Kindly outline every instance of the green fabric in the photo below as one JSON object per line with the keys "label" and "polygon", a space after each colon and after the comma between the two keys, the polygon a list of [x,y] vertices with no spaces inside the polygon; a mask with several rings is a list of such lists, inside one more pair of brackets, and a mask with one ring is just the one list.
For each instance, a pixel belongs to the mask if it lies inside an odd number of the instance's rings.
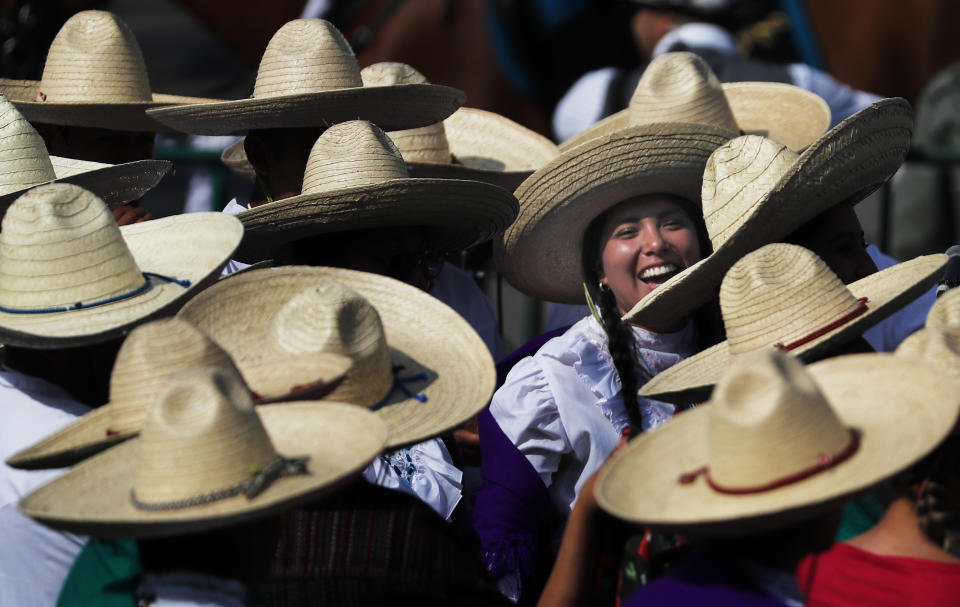
{"label": "green fabric", "polygon": [[845,506],[842,519],[836,535],[836,542],[842,542],[859,535],[874,527],[882,517],[886,509],[883,504],[874,493],[869,493],[849,502]]}
{"label": "green fabric", "polygon": [[137,607],[134,596],[141,569],[137,543],[133,540],[112,540],[91,538],[72,565],[58,599],[57,607]]}

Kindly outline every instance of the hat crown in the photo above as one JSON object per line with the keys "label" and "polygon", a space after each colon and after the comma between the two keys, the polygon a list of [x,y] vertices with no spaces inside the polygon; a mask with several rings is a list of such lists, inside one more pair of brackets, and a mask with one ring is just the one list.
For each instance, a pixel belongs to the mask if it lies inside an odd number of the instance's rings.
{"label": "hat crown", "polygon": [[859,308],[860,302],[820,258],[812,252],[802,247],[783,243],[775,243],[763,247],[745,256],[733,265],[722,281],[719,298],[730,354],[737,355],[771,347],[778,343],[786,344],[805,337],[833,322],[852,314]]}
{"label": "hat crown", "polygon": [[951,328],[960,327],[960,289],[955,288],[947,291],[945,294],[938,298],[928,313],[925,325],[926,327],[943,328]]}
{"label": "hat crown", "polygon": [[297,19],[284,24],[272,37],[261,59],[253,92],[253,98],[261,98],[323,92],[339,89],[363,86],[359,66],[352,50],[343,36],[332,23],[321,19]]}
{"label": "hat crown", "polygon": [[407,178],[408,174],[403,158],[393,141],[378,127],[367,121],[349,121],[332,126],[320,136],[311,151],[304,176],[302,191],[304,195],[372,185],[395,179]]}
{"label": "hat crown", "polygon": [[[404,161],[412,163],[451,164],[451,154],[443,123],[439,122],[423,127],[389,132],[388,135],[399,150]],[[364,86],[389,86],[409,84],[428,84],[427,78],[409,64],[394,62],[382,62],[368,66],[361,71]]]}
{"label": "hat crown", "polygon": [[850,443],[850,434],[798,359],[780,352],[767,350],[746,355],[736,361],[718,385],[711,400],[707,429],[710,480],[725,488],[746,488],[762,486],[808,470],[824,458],[838,454]]}
{"label": "hat crown", "polygon": [[254,472],[274,460],[278,455],[254,409],[248,390],[238,376],[213,368],[197,368],[175,375],[161,392],[142,429],[139,444],[139,458],[134,484],[137,500],[148,503],[163,503],[189,499],[227,488],[250,478]]}
{"label": "hat crown", "polygon": [[760,203],[795,164],[799,156],[787,147],[773,140],[758,135],[749,135],[735,138],[715,150],[708,159],[703,176],[701,196],[705,224],[714,249],[719,248],[756,211]]}
{"label": "hat crown", "polygon": [[121,103],[152,102],[152,95],[145,63],[137,41],[129,26],[110,12],[91,10],[77,13],[64,24],[50,46],[40,83],[37,101],[53,103]]}
{"label": "hat crown", "polygon": [[960,327],[950,327],[938,328],[926,327],[907,337],[896,349],[896,354],[921,358],[948,369],[951,375],[960,380]]}
{"label": "hat crown", "polygon": [[331,353],[349,357],[354,362],[344,381],[326,398],[366,406],[376,404],[389,392],[393,382],[390,354],[379,314],[367,300],[354,291],[335,281],[324,281],[297,294],[282,306],[272,321],[271,339],[276,347],[295,354],[316,353]]}
{"label": "hat crown", "polygon": [[56,176],[45,145],[39,134],[19,112],[6,96],[0,95],[0,166],[5,167],[0,176],[0,195],[8,194],[54,180]]}
{"label": "hat crown", "polygon": [[36,187],[18,198],[10,207],[3,218],[0,233],[0,306],[21,310],[39,310],[99,301],[129,293],[144,285],[145,280],[122,236],[120,230],[103,201],[92,193],[74,185],[55,183]]}
{"label": "hat crown", "polygon": [[713,125],[737,133],[739,129],[720,82],[706,63],[696,54],[685,52],[663,54],[653,59],[643,72],[628,106],[628,121],[631,126],[668,122],[680,122]]}
{"label": "hat crown", "polygon": [[173,318],[168,318],[151,322],[134,329],[124,341],[116,357],[110,380],[110,430],[120,433],[135,431],[141,427],[148,412],[172,376],[180,372],[201,367],[209,367],[219,369],[227,373],[239,374],[228,354],[198,329],[184,320]]}

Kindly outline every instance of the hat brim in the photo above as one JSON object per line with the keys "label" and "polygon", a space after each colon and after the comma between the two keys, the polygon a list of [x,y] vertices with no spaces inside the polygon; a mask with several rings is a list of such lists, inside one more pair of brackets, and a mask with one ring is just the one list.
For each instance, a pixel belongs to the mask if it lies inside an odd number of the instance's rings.
{"label": "hat brim", "polygon": [[492,359],[482,340],[462,317],[434,297],[400,281],[364,272],[322,267],[287,266],[254,271],[220,282],[189,302],[178,316],[200,328],[232,356],[242,372],[246,352],[252,344],[268,343],[268,322],[248,322],[252,308],[259,319],[271,319],[287,301],[311,286],[333,279],[357,292],[375,308],[380,317],[394,364],[404,364],[404,374],[415,375],[422,371],[429,377],[424,384],[418,381],[408,385],[409,389],[427,397],[423,403],[396,390],[376,412],[387,424],[389,432],[388,447],[415,443],[445,432],[476,415],[489,401],[495,385],[495,372]]}
{"label": "hat brim", "polygon": [[[855,298],[867,298],[867,311],[849,322],[794,349],[789,352],[804,361],[813,360],[843,344],[860,336],[863,332],[910,303],[930,288],[937,280],[948,258],[943,253],[915,258],[870,275],[849,285],[848,288]],[[641,397],[674,403],[704,402],[709,398],[715,385],[730,366],[735,357],[730,352],[728,342],[724,341],[676,364],[653,377],[637,392]],[[781,338],[773,338],[770,344],[771,348]],[[835,319],[823,318],[823,326]],[[763,310],[756,310],[756,315],[763,315]],[[811,333],[820,327],[809,327]]]}
{"label": "hat brim", "polygon": [[585,299],[582,284],[580,251],[584,234],[590,222],[615,205],[632,197],[648,194],[672,194],[690,201],[699,207],[702,174],[710,154],[737,134],[716,127],[679,123],[665,123],[623,129],[564,152],[531,175],[515,192],[522,205],[516,220],[495,243],[494,252],[498,267],[505,279],[522,292],[549,301],[581,305]]}
{"label": "hat brim", "polygon": [[382,450],[387,430],[376,416],[359,407],[340,403],[309,401],[261,406],[256,409],[277,452],[288,457],[309,456],[308,474],[283,477],[273,482],[257,497],[249,499],[242,495],[180,510],[150,511],[136,509],[130,498],[136,476],[139,438],[132,439],[80,464],[61,477],[33,492],[19,502],[20,511],[50,527],[81,534],[103,537],[152,537],[188,533],[230,525],[263,517],[316,499],[340,486],[365,467]]}
{"label": "hat brim", "polygon": [[[831,115],[829,107],[823,99],[814,93],[793,85],[782,83],[743,82],[739,83],[726,83],[721,86],[737,125],[743,134],[758,134],[775,140],[798,152],[817,140],[830,127]],[[560,151],[566,151],[597,137],[604,136],[630,126],[629,110],[624,109],[605,118],[560,144]]]}
{"label": "hat brim", "polygon": [[32,80],[16,80],[0,78],[0,93],[6,95],[24,117],[31,122],[136,132],[167,132],[175,130],[147,116],[146,110],[154,108],[175,105],[219,102],[220,100],[177,95],[154,93],[151,101],[123,103],[56,103],[35,101],[40,90],[40,81]]}
{"label": "hat brim", "polygon": [[703,479],[680,485],[679,477],[709,464],[707,425],[710,405],[682,413],[653,432],[645,433],[612,457],[599,474],[595,495],[602,509],[619,518],[658,529],[672,530],[692,536],[714,536],[760,532],[806,518],[899,472],[931,451],[949,432],[957,418],[958,405],[955,380],[919,360],[913,361],[887,354],[865,354],[840,357],[812,365],[808,370],[844,425],[861,432],[859,449],[847,460],[803,480],[773,490],[743,495],[730,495],[713,491]]}
{"label": "hat brim", "polygon": [[163,107],[149,110],[147,115],[173,129],[192,134],[207,135],[226,135],[243,134],[251,130],[280,128],[323,127],[351,120],[368,120],[386,131],[416,128],[436,123],[451,115],[465,100],[465,92],[448,86],[425,84],[406,84],[376,87],[355,87],[322,92]]}
{"label": "hat brim", "polygon": [[271,256],[281,245],[314,235],[386,227],[414,226],[426,228],[425,238],[431,250],[441,253],[464,249],[492,238],[511,224],[518,212],[517,201],[510,192],[489,184],[464,180],[403,178],[370,185],[297,196],[261,205],[237,214],[245,229],[245,235],[235,257],[243,262],[257,261]]}
{"label": "hat brim", "polygon": [[155,278],[149,278],[152,286],[141,294],[108,304],[84,309],[40,314],[23,314],[0,312],[0,343],[39,349],[65,348],[98,343],[122,336],[138,324],[154,318],[171,315],[189,298],[214,281],[235,250],[243,235],[242,224],[234,217],[221,213],[194,213],[157,219],[119,228],[140,271],[191,281],[189,287]]}
{"label": "hat brim", "polygon": [[912,110],[906,100],[893,98],[878,101],[843,121],[804,151],[790,169],[769,192],[753,205],[747,217],[712,254],[675,275],[639,301],[623,318],[647,328],[670,326],[710,299],[728,269],[740,258],[763,245],[779,241],[818,215],[844,201],[855,204],[878,188],[898,170],[908,152],[912,128]]}
{"label": "hat brim", "polygon": [[[172,167],[172,163],[164,160],[143,160],[114,165],[50,156],[57,182],[77,185],[96,194],[112,209],[139,198],[156,186]],[[24,188],[0,196],[0,214],[6,210],[17,198],[31,188]]]}

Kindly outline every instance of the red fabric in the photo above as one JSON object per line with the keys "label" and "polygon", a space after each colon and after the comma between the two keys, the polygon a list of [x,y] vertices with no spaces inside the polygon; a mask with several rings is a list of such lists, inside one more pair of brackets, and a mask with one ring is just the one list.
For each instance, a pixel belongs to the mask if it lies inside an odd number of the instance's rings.
{"label": "red fabric", "polygon": [[[797,574],[800,589],[808,594],[808,607],[840,607],[869,605],[873,607],[937,607],[960,606],[960,564],[938,562],[923,559],[877,555],[843,543],[837,543],[826,553],[805,558],[798,567]],[[811,591],[810,586],[811,565],[814,577]]]}

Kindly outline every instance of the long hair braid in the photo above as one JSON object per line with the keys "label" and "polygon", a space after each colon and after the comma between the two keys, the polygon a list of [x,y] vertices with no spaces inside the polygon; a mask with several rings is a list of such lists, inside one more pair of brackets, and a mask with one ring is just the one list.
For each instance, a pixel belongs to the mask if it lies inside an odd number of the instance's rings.
{"label": "long hair braid", "polygon": [[629,325],[621,320],[615,297],[609,288],[599,289],[598,298],[596,303],[601,321],[608,338],[608,346],[617,372],[620,378],[622,387],[622,398],[632,426],[632,433],[639,433],[642,427],[642,419],[637,398],[638,389],[635,371],[636,359],[634,337]]}

